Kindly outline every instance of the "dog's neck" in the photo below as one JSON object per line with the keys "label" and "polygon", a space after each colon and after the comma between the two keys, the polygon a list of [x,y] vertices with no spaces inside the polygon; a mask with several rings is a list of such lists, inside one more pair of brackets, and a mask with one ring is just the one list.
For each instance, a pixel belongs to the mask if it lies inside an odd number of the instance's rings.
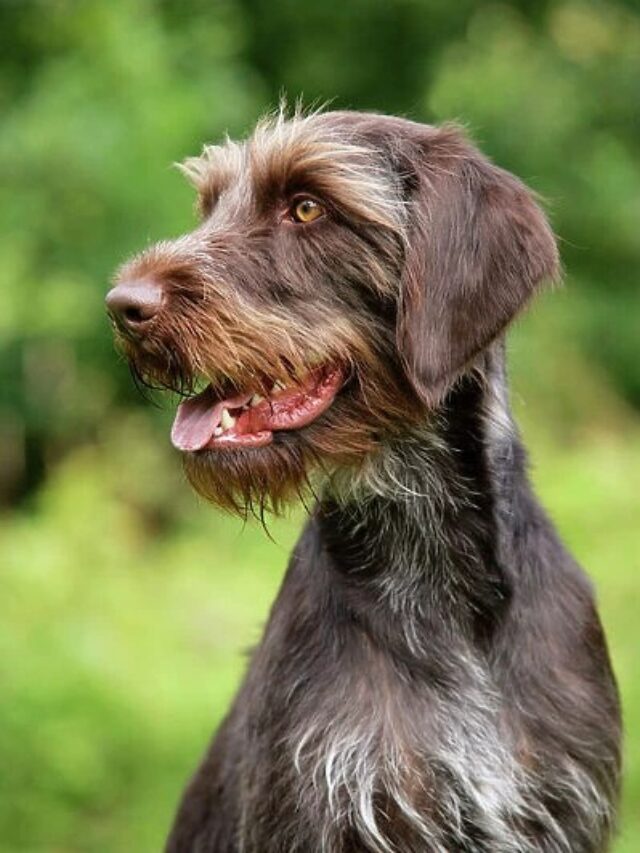
{"label": "dog's neck", "polygon": [[524,453],[510,416],[506,392],[502,347],[487,354],[482,373],[468,375],[455,386],[425,433],[393,448],[384,475],[389,489],[370,490],[365,500],[326,497],[321,501],[317,518],[334,573],[337,590],[354,614],[372,625],[379,616],[378,630],[389,631],[400,625],[407,637],[443,634],[481,643],[490,638],[512,593],[513,576],[503,557],[510,545],[519,500],[530,500],[526,478]]}

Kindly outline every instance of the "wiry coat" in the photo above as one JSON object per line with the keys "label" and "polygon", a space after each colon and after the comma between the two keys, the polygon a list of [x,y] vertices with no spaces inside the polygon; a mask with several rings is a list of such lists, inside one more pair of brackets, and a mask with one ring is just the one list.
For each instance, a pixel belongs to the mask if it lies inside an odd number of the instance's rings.
{"label": "wiry coat", "polygon": [[[455,129],[429,128],[399,120],[340,112],[263,125],[246,147],[230,144],[186,165],[201,194],[205,223],[191,236],[150,250],[125,269],[171,280],[173,305],[143,349],[126,345],[138,372],[168,385],[188,381],[200,369],[240,387],[248,375],[296,371],[296,364],[331,356],[350,363],[350,380],[322,419],[258,452],[192,454],[186,461],[189,475],[199,491],[227,507],[280,502],[303,487],[311,470],[321,469],[320,496],[296,548],[264,634],[235,703],[185,794],[166,849],[172,853],[357,853],[535,853],[595,853],[608,849],[618,790],[620,725],[617,695],[589,582],[559,540],[528,485],[525,454],[509,412],[502,331],[543,281],[557,274],[556,244],[542,213],[522,184],[484,159]],[[320,229],[284,236],[268,218],[271,202],[290,192],[310,187],[335,213]],[[213,354],[206,325],[228,344]],[[178,349],[169,367],[161,355],[167,342]],[[205,297],[192,297],[204,280]],[[245,300],[241,319],[234,299]]]}

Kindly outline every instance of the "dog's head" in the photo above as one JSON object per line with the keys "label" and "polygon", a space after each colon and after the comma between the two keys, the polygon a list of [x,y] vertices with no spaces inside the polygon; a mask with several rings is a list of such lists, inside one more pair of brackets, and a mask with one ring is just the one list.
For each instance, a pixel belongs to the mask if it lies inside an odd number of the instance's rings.
{"label": "dog's head", "polygon": [[422,424],[439,405],[449,389],[524,306],[541,282],[556,275],[558,262],[554,238],[544,216],[523,184],[485,159],[455,127],[435,128],[391,117],[343,112],[286,117],[281,114],[260,124],[248,141],[209,147],[181,167],[197,188],[200,223],[191,234],[153,246],[123,266],[107,301],[120,344],[142,381],[183,392],[172,431],[173,444],[184,453],[187,472],[196,489],[222,506],[243,509],[257,501],[275,506],[301,490],[314,466],[330,472],[370,460],[383,445]]}

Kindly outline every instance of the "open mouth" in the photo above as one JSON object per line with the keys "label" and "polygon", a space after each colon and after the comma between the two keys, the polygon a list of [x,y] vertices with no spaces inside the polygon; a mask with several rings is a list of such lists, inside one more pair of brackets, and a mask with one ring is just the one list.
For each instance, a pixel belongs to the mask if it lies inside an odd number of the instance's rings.
{"label": "open mouth", "polygon": [[222,400],[210,385],[198,395],[180,403],[171,432],[171,439],[174,446],[185,453],[211,449],[264,447],[272,442],[275,432],[297,430],[313,422],[328,409],[344,382],[344,372],[341,368],[324,366],[310,371],[302,380],[288,387],[276,382],[267,396],[254,392],[241,393]]}

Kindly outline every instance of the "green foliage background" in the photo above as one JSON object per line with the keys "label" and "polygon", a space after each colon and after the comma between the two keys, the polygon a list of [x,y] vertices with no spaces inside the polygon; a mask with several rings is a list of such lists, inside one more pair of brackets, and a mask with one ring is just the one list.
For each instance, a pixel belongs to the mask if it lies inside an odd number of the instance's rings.
{"label": "green foliage background", "polygon": [[486,3],[469,0],[327,0],[314,4],[267,0],[0,0],[0,504],[0,851],[150,851],[159,849],[180,790],[229,700],[243,668],[243,650],[257,639],[300,519],[273,522],[271,544],[260,530],[222,517],[193,498],[166,441],[172,405],[157,410],[137,399],[125,367],[114,355],[101,301],[112,271],[127,254],[154,239],[179,233],[193,225],[191,193],[171,165],[224,133],[242,134],[283,93],[350,107],[397,112],[425,121],[458,118],[500,164],[518,173],[545,198],[562,246],[567,287],[540,300],[510,338],[515,404],[532,452],[537,487],[571,547],[595,579],[624,700],[627,733],[624,811],[618,853],[640,850],[640,682],[637,668],[639,571],[640,399],[640,11],[636,2],[557,1]]}

